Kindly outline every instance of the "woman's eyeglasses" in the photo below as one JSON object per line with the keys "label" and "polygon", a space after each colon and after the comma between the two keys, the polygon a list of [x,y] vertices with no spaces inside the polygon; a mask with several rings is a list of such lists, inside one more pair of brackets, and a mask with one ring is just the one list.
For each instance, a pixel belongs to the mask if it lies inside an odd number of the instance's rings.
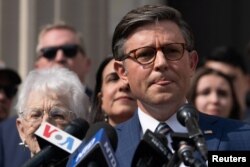
{"label": "woman's eyeglasses", "polygon": [[48,58],[46,59],[53,60],[55,58],[58,51],[58,50],[62,50],[64,54],[67,58],[74,58],[77,54],[79,50],[82,51],[81,47],[79,45],[75,44],[67,44],[69,45],[65,45],[53,47],[47,47],[40,49],[40,51],[43,57]]}
{"label": "woman's eyeglasses", "polygon": [[26,121],[34,124],[40,124],[42,121],[45,114],[48,115],[48,118],[54,121],[58,124],[62,124],[66,122],[72,117],[72,118],[75,117],[74,113],[71,111],[64,109],[55,107],[56,108],[52,108],[50,111],[46,112],[41,109],[37,109],[27,110],[26,111],[24,114],[24,117]]}

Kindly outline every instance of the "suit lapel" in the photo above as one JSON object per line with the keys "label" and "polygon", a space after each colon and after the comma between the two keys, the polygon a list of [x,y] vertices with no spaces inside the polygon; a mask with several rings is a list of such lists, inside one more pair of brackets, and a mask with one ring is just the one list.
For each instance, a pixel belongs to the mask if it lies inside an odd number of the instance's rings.
{"label": "suit lapel", "polygon": [[141,126],[139,122],[138,114],[139,113],[135,112],[133,117],[127,121],[121,124],[116,127],[117,133],[119,137],[119,139],[123,139],[122,140],[118,140],[118,148],[119,148],[116,152],[117,159],[121,161],[120,164],[121,162],[120,166],[126,166],[132,162],[132,158],[135,151],[141,138]]}
{"label": "suit lapel", "polygon": [[220,141],[222,134],[223,131],[221,127],[216,125],[218,121],[218,118],[216,117],[211,117],[206,115],[202,113],[199,113],[199,124],[202,131],[206,140],[206,143],[209,151],[216,150],[218,150]]}

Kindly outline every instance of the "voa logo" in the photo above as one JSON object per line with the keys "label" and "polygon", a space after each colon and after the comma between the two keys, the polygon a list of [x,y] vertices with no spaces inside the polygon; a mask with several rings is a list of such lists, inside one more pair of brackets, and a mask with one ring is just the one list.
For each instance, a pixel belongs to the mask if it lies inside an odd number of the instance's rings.
{"label": "voa logo", "polygon": [[55,127],[52,126],[48,124],[46,124],[44,129],[43,136],[49,140],[54,144],[61,146],[59,147],[63,147],[67,150],[71,151],[73,147],[74,143],[74,138],[72,136],[68,135],[67,134],[67,133],[60,130]]}

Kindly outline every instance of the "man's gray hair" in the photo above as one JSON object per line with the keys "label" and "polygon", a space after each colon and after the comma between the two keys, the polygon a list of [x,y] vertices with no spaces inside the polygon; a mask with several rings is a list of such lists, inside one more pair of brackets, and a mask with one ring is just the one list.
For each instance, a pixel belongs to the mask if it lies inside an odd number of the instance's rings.
{"label": "man's gray hair", "polygon": [[41,49],[40,42],[40,41],[46,33],[52,30],[66,30],[70,31],[75,34],[77,39],[79,40],[80,44],[79,44],[81,48],[81,52],[82,50],[83,54],[86,54],[85,51],[84,39],[83,38],[82,33],[81,33],[78,31],[72,26],[65,23],[65,22],[60,21],[58,22],[57,22],[53,24],[48,24],[43,26],[38,36],[38,40],[36,50],[38,54],[40,49]]}

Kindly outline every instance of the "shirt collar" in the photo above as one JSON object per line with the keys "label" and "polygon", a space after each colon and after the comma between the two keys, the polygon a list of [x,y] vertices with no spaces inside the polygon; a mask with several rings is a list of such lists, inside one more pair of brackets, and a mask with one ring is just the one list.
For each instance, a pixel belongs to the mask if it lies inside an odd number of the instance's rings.
{"label": "shirt collar", "polygon": [[[138,115],[139,119],[142,129],[142,131],[143,135],[146,131],[148,129],[153,132],[154,132],[156,128],[160,122],[154,118],[149,115],[145,113],[139,108],[138,109]],[[175,132],[183,133],[187,133],[188,132],[186,128],[187,127],[182,126],[177,119],[176,114],[175,112],[169,119],[165,121],[171,129]]]}

